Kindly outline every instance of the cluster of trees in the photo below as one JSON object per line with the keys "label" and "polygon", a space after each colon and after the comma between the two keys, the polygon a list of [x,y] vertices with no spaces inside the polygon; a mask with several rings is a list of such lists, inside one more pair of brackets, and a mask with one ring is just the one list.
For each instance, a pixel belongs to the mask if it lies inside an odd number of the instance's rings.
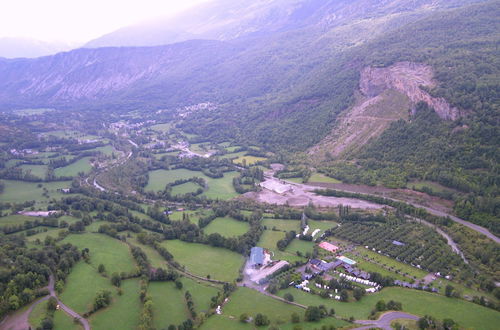
{"label": "cluster of trees", "polygon": [[[460,327],[458,323],[457,323],[452,319],[447,318],[441,321],[438,320],[431,316],[427,315],[418,320],[417,322],[417,326],[421,329],[423,330],[427,329],[444,330],[452,330],[459,329]],[[397,325],[395,329],[398,329]],[[401,326],[398,328],[401,329]]]}
{"label": "cluster of trees", "polygon": [[296,232],[292,230],[286,233],[284,238],[280,240],[276,243],[277,247],[280,251],[284,251],[286,248],[296,236]]}
{"label": "cluster of trees", "polygon": [[190,312],[191,316],[193,319],[196,318],[197,314],[194,307],[194,302],[192,296],[189,291],[186,291],[184,296],[186,301],[186,305],[188,309]]}
{"label": "cluster of trees", "polygon": [[257,188],[257,183],[258,183],[264,180],[263,170],[257,167],[250,167],[252,168],[242,170],[238,177],[233,178],[233,186],[238,193],[242,194],[251,191],[255,191]]}
{"label": "cluster of trees", "polygon": [[27,249],[23,236],[13,235],[0,236],[0,265],[4,266],[0,278],[0,318],[8,312],[19,308],[30,302],[38,296],[47,294],[47,292],[39,290],[48,283],[49,276],[53,273],[57,280],[63,282],[74,264],[80,259],[81,255],[77,248],[70,244],[56,245],[51,240],[42,250]]}

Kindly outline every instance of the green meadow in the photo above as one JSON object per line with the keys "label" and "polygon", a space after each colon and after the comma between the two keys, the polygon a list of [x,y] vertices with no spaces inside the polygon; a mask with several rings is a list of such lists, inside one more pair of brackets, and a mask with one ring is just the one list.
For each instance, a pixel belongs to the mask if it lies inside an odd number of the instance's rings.
{"label": "green meadow", "polygon": [[89,171],[93,168],[90,162],[90,157],[84,157],[73,163],[67,166],[55,169],[54,173],[57,176],[63,177],[76,176],[81,172],[86,173],[91,172]]}
{"label": "green meadow", "polygon": [[122,290],[122,295],[117,294],[113,296],[113,300],[110,306],[93,314],[90,319],[92,329],[98,330],[117,329],[137,329],[140,317],[142,305],[139,296],[140,286],[139,279],[129,279],[122,282],[120,287]]}
{"label": "green meadow", "polygon": [[160,243],[174,256],[174,260],[186,267],[186,270],[194,274],[204,277],[208,275],[213,279],[224,281],[231,281],[237,278],[239,270],[244,261],[243,256],[229,250],[222,248],[214,247],[207,245],[195,243],[190,243],[178,240],[171,240]]}
{"label": "green meadow", "polygon": [[499,313],[494,310],[469,302],[460,299],[452,298],[448,298],[444,296],[428,292],[396,287],[389,287],[377,293],[367,295],[357,302],[341,302],[310,294],[294,288],[290,288],[279,291],[278,295],[281,296],[288,292],[294,296],[296,302],[306,305],[318,305],[322,304],[329,308],[334,308],[338,316],[347,318],[352,316],[356,319],[367,319],[371,311],[379,300],[387,301],[392,300],[398,301],[402,303],[403,311],[420,316],[430,315],[440,320],[450,318],[459,323],[461,327],[476,329],[493,330],[497,328],[499,317]]}
{"label": "green meadow", "polygon": [[[36,200],[38,204],[44,203],[53,198],[59,198],[63,196],[63,194],[57,190],[70,187],[72,181],[45,182],[39,183],[11,180],[2,180],[5,185],[4,191],[0,195],[0,202],[22,203],[26,201]],[[43,196],[44,191],[44,187],[47,189],[49,198]],[[41,184],[41,188],[37,186]]]}
{"label": "green meadow", "polygon": [[87,233],[85,234],[73,234],[66,237],[62,242],[67,242],[76,246],[80,249],[89,248],[90,252],[90,263],[96,270],[100,263],[105,266],[107,274],[110,275],[115,272],[130,272],[135,270],[136,266],[127,244],[103,234],[91,233]]}
{"label": "green meadow", "polygon": [[151,297],[153,302],[153,314],[155,327],[158,329],[166,329],[170,324],[179,325],[189,317],[188,311],[185,304],[184,291],[176,288],[174,282],[150,282],[148,288],[148,293]]}
{"label": "green meadow", "polygon": [[62,302],[70,307],[80,314],[82,314],[90,310],[94,299],[98,291],[106,289],[113,292],[114,290],[109,279],[100,275],[94,267],[82,261],[73,266],[72,270],[66,280],[66,285],[61,295],[59,296]]}
{"label": "green meadow", "polygon": [[227,237],[231,237],[243,235],[248,231],[250,227],[247,222],[239,221],[229,217],[218,217],[211,222],[208,226],[204,228],[204,233],[207,235],[214,233],[218,233],[223,236]]}

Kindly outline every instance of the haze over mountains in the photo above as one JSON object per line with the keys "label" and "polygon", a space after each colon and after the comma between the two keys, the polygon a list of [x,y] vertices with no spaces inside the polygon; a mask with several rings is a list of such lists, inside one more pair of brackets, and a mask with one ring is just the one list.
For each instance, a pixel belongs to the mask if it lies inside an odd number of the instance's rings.
{"label": "haze over mountains", "polygon": [[23,38],[3,37],[5,38],[0,38],[0,57],[11,58],[32,58],[49,55],[75,48],[76,44],[60,42],[45,42],[33,39]]}
{"label": "haze over mountains", "polygon": [[[457,0],[453,1],[420,0],[338,1],[277,1],[217,1],[206,4],[166,22],[127,28],[93,41],[86,46],[162,44],[194,37],[198,39],[154,47],[84,48],[41,58],[0,60],[0,106],[4,109],[24,107],[57,107],[83,109],[170,109],[205,102],[217,103],[217,111],[196,118],[197,129],[210,136],[223,134],[238,135],[273,146],[281,145],[302,150],[319,142],[332,128],[338,115],[352,106],[359,88],[359,73],[369,65],[389,65],[402,61],[424,62],[434,67],[440,83],[433,94],[444,97],[456,107],[470,109],[475,96],[481,107],[489,102],[482,93],[463,97],[454,95],[465,74],[472,74],[468,68],[476,55],[484,52],[483,66],[490,65],[492,46],[498,42],[498,1]],[[494,88],[494,69],[477,70],[477,76],[466,78],[469,84],[479,82],[487,88]],[[466,52],[450,68],[457,45]]]}

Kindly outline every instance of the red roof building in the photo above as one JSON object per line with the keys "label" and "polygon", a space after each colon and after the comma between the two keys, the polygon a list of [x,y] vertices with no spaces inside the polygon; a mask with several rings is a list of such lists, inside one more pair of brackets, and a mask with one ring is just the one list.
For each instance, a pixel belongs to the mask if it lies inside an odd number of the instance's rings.
{"label": "red roof building", "polygon": [[326,242],[321,242],[319,245],[319,247],[328,251],[334,253],[338,250],[339,250],[339,247],[330,243]]}

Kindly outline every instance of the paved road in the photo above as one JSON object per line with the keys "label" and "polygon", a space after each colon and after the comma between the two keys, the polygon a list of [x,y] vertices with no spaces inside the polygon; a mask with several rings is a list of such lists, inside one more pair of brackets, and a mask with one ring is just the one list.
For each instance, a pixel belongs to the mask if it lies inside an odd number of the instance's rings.
{"label": "paved road", "polygon": [[54,277],[51,275],[49,279],[49,283],[47,287],[49,291],[49,295],[41,298],[33,302],[25,312],[18,314],[11,315],[5,318],[0,324],[0,329],[5,330],[26,330],[31,329],[29,322],[29,316],[34,307],[43,301],[47,300],[51,297],[55,297],[61,309],[73,318],[78,318],[80,322],[83,326],[85,330],[91,330],[88,320],[82,317],[72,309],[62,303],[57,296],[54,287]]}
{"label": "paved road", "polygon": [[354,321],[358,324],[361,324],[366,326],[359,327],[351,330],[365,330],[373,328],[378,328],[386,330],[392,330],[391,322],[397,319],[408,319],[418,321],[419,317],[414,315],[402,312],[387,312],[382,315],[378,320],[360,320]]}

